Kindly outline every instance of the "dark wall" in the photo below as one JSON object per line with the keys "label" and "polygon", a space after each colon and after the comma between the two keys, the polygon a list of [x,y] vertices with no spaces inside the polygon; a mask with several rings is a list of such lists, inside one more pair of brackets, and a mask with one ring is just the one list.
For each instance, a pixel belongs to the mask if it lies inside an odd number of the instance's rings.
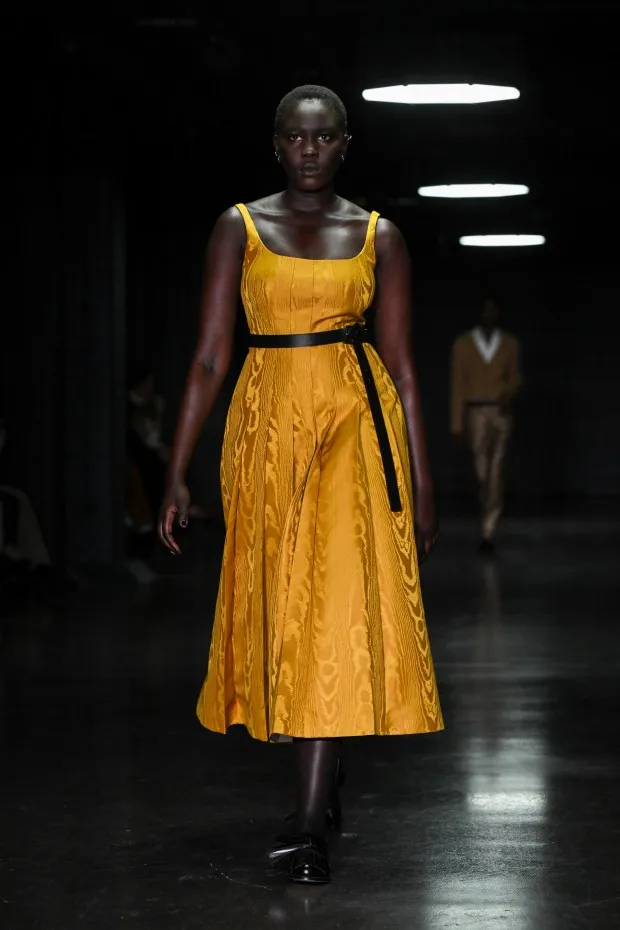
{"label": "dark wall", "polygon": [[7,304],[2,316],[4,410],[9,424],[8,480],[27,491],[41,523],[45,539],[55,561],[71,563],[111,562],[120,558],[123,552],[125,356],[125,242],[123,194],[115,180],[97,175],[26,174],[14,176],[9,199],[11,222],[10,258],[5,277]]}

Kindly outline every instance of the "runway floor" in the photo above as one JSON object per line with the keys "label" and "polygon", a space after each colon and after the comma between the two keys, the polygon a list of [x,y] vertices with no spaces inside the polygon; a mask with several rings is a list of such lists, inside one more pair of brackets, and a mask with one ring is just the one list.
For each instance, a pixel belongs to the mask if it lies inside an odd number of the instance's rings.
{"label": "runway floor", "polygon": [[618,801],[620,632],[618,609],[620,528],[603,517],[506,520],[498,558],[484,561],[477,555],[472,527],[464,520],[445,521],[441,546],[423,570],[423,589],[447,730],[434,736],[352,740],[346,746],[345,831],[332,847],[333,884],[313,889],[294,886],[269,873],[264,851],[293,804],[291,747],[256,744],[239,728],[224,738],[201,729],[194,716],[195,699],[205,670],[222,541],[220,531],[190,531],[184,559],[156,558],[158,577],[150,586],[93,580],[53,606],[34,604],[4,612],[0,650],[0,925],[7,930],[119,930],[211,930],[320,927],[324,930],[617,930],[620,925],[620,805]]}

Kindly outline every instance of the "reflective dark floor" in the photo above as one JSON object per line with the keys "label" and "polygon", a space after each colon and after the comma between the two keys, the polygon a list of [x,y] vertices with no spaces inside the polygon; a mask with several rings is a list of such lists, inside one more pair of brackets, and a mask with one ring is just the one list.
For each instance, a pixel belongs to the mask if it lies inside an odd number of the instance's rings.
{"label": "reflective dark floor", "polygon": [[240,730],[223,737],[204,732],[194,719],[194,704],[206,662],[221,540],[220,532],[192,531],[184,560],[158,558],[159,579],[149,586],[91,582],[54,607],[35,606],[6,613],[2,619],[0,924],[3,928],[180,930],[271,927],[406,930],[616,930],[620,925],[620,805],[618,801],[620,630],[617,610],[619,529],[610,519],[557,519],[505,521],[500,555],[491,561],[478,558],[472,528],[464,521],[445,521],[441,548],[423,570],[424,591],[447,728],[436,736],[351,741],[347,746],[346,825],[332,852],[333,885],[308,891],[269,875],[263,851],[292,805],[290,747],[255,744]]}

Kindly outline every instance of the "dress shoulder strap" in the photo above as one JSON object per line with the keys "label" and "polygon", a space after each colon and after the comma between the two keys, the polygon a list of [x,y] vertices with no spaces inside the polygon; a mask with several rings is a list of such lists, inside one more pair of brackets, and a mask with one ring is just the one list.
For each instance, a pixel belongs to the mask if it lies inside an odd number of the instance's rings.
{"label": "dress shoulder strap", "polygon": [[242,202],[235,205],[243,217],[248,242],[256,243],[260,243],[260,239],[254,222],[246,206]]}
{"label": "dress shoulder strap", "polygon": [[375,254],[375,239],[377,222],[380,216],[379,212],[372,211],[369,221],[367,231],[366,238],[363,251],[374,258]]}

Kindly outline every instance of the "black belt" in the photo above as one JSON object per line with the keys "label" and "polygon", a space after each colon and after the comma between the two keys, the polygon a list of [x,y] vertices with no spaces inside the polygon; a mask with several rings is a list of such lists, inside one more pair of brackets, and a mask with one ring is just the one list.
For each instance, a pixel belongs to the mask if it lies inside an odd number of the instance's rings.
{"label": "black belt", "polygon": [[340,329],[321,332],[284,335],[250,335],[250,348],[282,348],[309,347],[340,343],[352,345],[355,351],[363,379],[379,445],[385,477],[390,507],[393,512],[400,512],[402,508],[395,467],[382,408],[370,365],[363,344],[370,341],[364,326],[356,324]]}

